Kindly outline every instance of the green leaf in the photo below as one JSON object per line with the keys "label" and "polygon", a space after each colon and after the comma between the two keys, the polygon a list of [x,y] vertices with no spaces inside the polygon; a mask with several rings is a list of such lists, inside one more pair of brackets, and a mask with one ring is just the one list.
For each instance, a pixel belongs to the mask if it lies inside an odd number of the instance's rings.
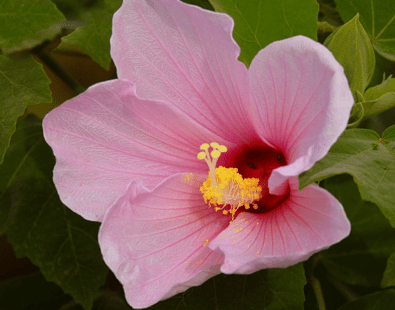
{"label": "green leaf", "polygon": [[337,27],[325,21],[324,22],[318,21],[318,31],[324,34],[327,33],[331,33],[337,29]]}
{"label": "green leaf", "polygon": [[373,203],[362,200],[357,186],[349,175],[341,175],[325,180],[319,185],[322,185],[334,195],[342,204],[351,223],[352,227],[350,236],[321,253],[323,263],[326,268],[329,275],[349,284],[368,287],[376,287],[380,285],[388,257],[395,251],[395,231],[377,207]]}
{"label": "green leaf", "polygon": [[317,17],[319,8],[315,0],[301,0],[297,1],[291,0],[275,1],[253,0],[244,1],[230,0],[209,0],[216,11],[229,14],[235,20],[235,27],[233,33],[234,38],[241,48],[240,60],[249,66],[255,55],[263,48],[274,41],[283,39],[298,35],[303,35],[311,38],[317,41]]}
{"label": "green leaf", "polygon": [[324,44],[334,55],[335,57],[343,67],[349,83],[350,88],[353,92],[355,97],[356,92],[364,93],[365,89],[373,76],[375,64],[375,57],[373,48],[368,36],[363,27],[359,21],[359,15],[357,14],[354,18],[344,25],[336,29],[326,40]]}
{"label": "green leaf", "polygon": [[89,56],[96,62],[104,68],[108,70],[110,67],[111,58],[110,53],[110,39],[112,31],[112,19],[114,12],[120,7],[122,0],[97,0],[83,12],[82,17],[83,21],[87,24],[78,28],[70,34],[62,38],[62,42],[58,48],[66,48],[67,44],[77,45],[83,52]]}
{"label": "green leaf", "polygon": [[16,61],[0,55],[0,165],[3,161],[4,155],[9,145],[11,137],[15,130],[16,123],[19,116],[23,114],[28,104],[36,104],[44,102],[51,102],[51,92],[49,88],[50,81],[46,75],[41,65],[36,62],[30,56]]}
{"label": "green leaf", "polygon": [[364,115],[363,120],[367,119],[373,116],[381,113],[395,106],[395,78],[390,77],[381,84],[370,88],[365,92],[364,97],[364,102],[362,102],[364,109]]}
{"label": "green leaf", "polygon": [[395,302],[395,290],[387,290],[383,291],[370,294],[365,296],[354,301],[352,301],[339,308],[338,310],[387,310],[393,309]]}
{"label": "green leaf", "polygon": [[353,18],[357,12],[360,14],[360,20],[368,34],[375,50],[384,57],[395,62],[395,13],[393,0],[335,0],[339,12],[343,20],[346,22]]}
{"label": "green leaf", "polygon": [[2,51],[4,55],[9,55],[27,50],[30,50],[42,44],[43,42],[48,41],[52,41],[58,36],[62,33],[62,28],[58,26],[60,25],[55,24],[44,30],[39,31],[37,35],[20,43],[19,44],[9,48],[3,48]]}
{"label": "green leaf", "polygon": [[332,147],[324,158],[316,163],[313,168],[299,176],[300,184],[300,188],[303,188],[310,184],[338,174],[347,173],[353,176],[363,199],[375,203],[390,222],[393,227],[395,227],[395,207],[394,205],[395,197],[395,125],[384,131],[382,138],[374,131],[365,129],[352,129],[346,130]]}
{"label": "green leaf", "polygon": [[395,251],[390,257],[388,260],[386,270],[385,270],[381,284],[382,287],[385,288],[393,286],[395,286]]}
{"label": "green leaf", "polygon": [[20,119],[3,164],[0,168],[0,233],[6,233],[9,241],[13,246],[18,256],[28,256],[33,263],[38,266],[47,280],[56,283],[86,309],[90,309],[100,287],[103,283],[108,270],[103,262],[97,240],[99,224],[86,221],[63,205],[58,198],[56,190],[52,182],[52,171],[54,164],[54,160],[50,147],[45,143],[40,122],[34,116],[26,119]]}
{"label": "green leaf", "polygon": [[[387,128],[383,133],[383,138],[391,141],[395,141],[395,125]],[[392,144],[391,143],[392,148],[391,146],[392,151],[395,151]]]}
{"label": "green leaf", "polygon": [[64,21],[65,19],[63,15],[51,1],[35,0],[2,0],[0,3],[0,23],[1,27],[0,36],[0,48],[9,48],[17,45],[23,41],[36,37],[40,31],[50,27],[52,25]]}
{"label": "green leaf", "polygon": [[201,309],[210,310],[222,309],[277,310],[302,310],[304,301],[304,286],[306,282],[302,263],[285,269],[266,269],[247,276],[243,275],[225,275],[221,274],[209,280],[200,286],[191,288],[185,292],[177,295],[170,299],[161,302],[149,308],[151,310],[164,310],[168,309],[189,310]]}

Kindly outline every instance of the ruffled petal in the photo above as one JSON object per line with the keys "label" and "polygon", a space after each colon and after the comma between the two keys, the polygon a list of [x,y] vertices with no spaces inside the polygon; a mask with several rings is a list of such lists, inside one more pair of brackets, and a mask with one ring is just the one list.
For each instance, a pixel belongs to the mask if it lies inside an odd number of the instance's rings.
{"label": "ruffled petal", "polygon": [[178,111],[173,111],[168,105],[158,102],[143,100],[136,98],[134,87],[127,81],[115,80],[94,85],[82,94],[54,109],[45,118],[43,124],[45,139],[52,148],[57,159],[54,171],[54,181],[61,199],[64,204],[88,220],[101,221],[107,209],[126,192],[128,184],[134,180],[138,180],[146,187],[151,189],[171,175],[182,172],[196,172],[207,173],[207,164],[195,158],[202,142],[213,141],[229,144]]}
{"label": "ruffled petal", "polygon": [[296,176],[312,167],[314,163],[325,156],[329,149],[346,127],[354,100],[342,67],[336,60],[329,50],[322,45],[301,35],[271,44],[259,52],[252,62],[249,70],[251,87],[251,101],[255,125],[259,134],[271,144],[282,151],[286,158],[288,165],[274,170],[269,180],[269,188],[275,195],[277,186],[281,185],[289,176]]}
{"label": "ruffled petal", "polygon": [[113,21],[113,34],[111,38],[111,52],[120,79],[132,81],[136,86],[138,96],[147,99],[160,99],[173,105],[201,124],[209,126],[220,136],[234,142],[243,140],[248,132],[253,132],[246,110],[248,103],[248,74],[245,66],[237,60],[240,50],[232,38],[233,20],[227,15],[209,11],[174,0],[124,0],[120,9],[115,13]]}
{"label": "ruffled petal", "polygon": [[219,266],[223,261],[223,256],[209,249],[208,244],[215,236],[229,225],[229,217],[216,212],[205,204],[199,189],[204,177],[192,176],[188,182],[183,175],[176,175],[167,179],[152,191],[147,191],[133,199],[133,193],[137,184],[133,183],[129,189],[132,193],[130,200],[129,193],[120,199],[107,213],[101,227],[99,234],[99,241],[105,262],[123,285],[127,300],[135,308],[144,308],[184,290],[193,285],[199,285],[219,272]]}
{"label": "ruffled petal", "polygon": [[266,213],[258,214],[243,212],[235,219],[229,227],[210,243],[210,248],[225,254],[225,261],[221,268],[221,272],[248,274],[266,268],[284,268],[305,260],[313,254],[327,248],[345,238],[350,232],[350,224],[340,203],[327,191],[315,185],[309,186],[298,192],[297,178],[292,179],[290,198],[280,206]]}

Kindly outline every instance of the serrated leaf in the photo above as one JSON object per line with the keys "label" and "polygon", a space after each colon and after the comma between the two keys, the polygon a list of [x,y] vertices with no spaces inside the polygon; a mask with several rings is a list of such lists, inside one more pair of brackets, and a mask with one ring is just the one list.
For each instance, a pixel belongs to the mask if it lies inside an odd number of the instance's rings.
{"label": "serrated leaf", "polygon": [[358,92],[363,94],[373,75],[375,66],[375,58],[374,51],[367,34],[359,21],[359,15],[357,14],[354,18],[344,25],[338,28],[326,39],[324,44],[328,48],[343,67],[349,83],[350,89],[353,91],[354,95]]}
{"label": "serrated leaf", "polygon": [[339,12],[344,22],[351,20],[358,12],[360,15],[360,21],[368,34],[375,50],[384,57],[395,62],[395,13],[393,0],[335,0]]}
{"label": "serrated leaf", "polygon": [[363,199],[375,203],[390,222],[393,227],[395,227],[395,208],[394,204],[395,198],[395,144],[394,125],[384,132],[381,139],[375,131],[364,129],[352,129],[346,130],[332,147],[324,158],[315,164],[312,169],[304,173],[299,177],[301,189],[308,185],[332,176],[345,173],[351,174],[358,186],[360,192]]}
{"label": "serrated leaf", "polygon": [[385,270],[381,284],[382,287],[385,288],[393,286],[395,286],[395,251],[389,258],[387,264],[386,270]]}
{"label": "serrated leaf", "polygon": [[3,161],[4,155],[9,145],[11,137],[15,130],[16,123],[19,116],[23,114],[28,104],[36,104],[44,102],[51,102],[51,92],[49,88],[50,80],[46,75],[41,65],[34,61],[32,57],[28,57],[17,60],[13,60],[1,55],[0,56],[0,165]]}
{"label": "serrated leaf", "polygon": [[0,49],[5,48],[9,48],[17,45],[23,41],[36,37],[41,30],[48,28],[52,25],[63,21],[66,19],[63,15],[51,1],[41,0],[2,0],[0,3],[0,23],[1,27],[0,36]]}
{"label": "serrated leaf", "polygon": [[384,291],[378,292],[364,296],[354,301],[352,301],[339,308],[338,310],[389,310],[394,308],[395,302],[395,290],[386,290]]}
{"label": "serrated leaf", "polygon": [[298,35],[303,35],[311,38],[317,41],[317,18],[319,7],[315,0],[301,0],[297,1],[291,0],[276,1],[254,0],[243,1],[231,0],[209,0],[216,11],[227,13],[234,19],[235,25],[233,33],[233,37],[241,48],[240,60],[249,66],[255,55],[263,48],[274,41],[283,39]]}
{"label": "serrated leaf", "polygon": [[390,76],[383,83],[376,86],[370,88],[365,92],[364,97],[364,102],[362,102],[364,109],[364,115],[363,120],[367,119],[373,116],[381,113],[395,106],[395,79]]}
{"label": "serrated leaf", "polygon": [[33,263],[38,266],[47,280],[56,283],[86,309],[90,309],[100,287],[103,283],[108,270],[103,262],[97,240],[98,223],[88,222],[71,211],[60,202],[52,180],[52,171],[54,164],[54,160],[50,147],[45,143],[40,122],[34,117],[20,120],[3,164],[0,168],[0,234],[6,233],[9,241],[13,246],[18,256],[28,256]]}
{"label": "serrated leaf", "polygon": [[44,42],[47,41],[51,41],[61,34],[63,28],[56,24],[55,24],[46,29],[39,31],[37,35],[34,37],[28,39],[20,43],[19,44],[9,48],[3,48],[2,51],[4,55],[9,55],[27,50],[30,50],[40,45]]}
{"label": "serrated leaf", "polygon": [[262,309],[269,310],[302,310],[304,301],[304,286],[306,282],[302,263],[285,269],[266,269],[247,276],[243,275],[219,275],[209,280],[200,286],[191,288],[185,292],[167,300],[161,302],[149,308],[149,310],[171,310],[175,309],[182,310],[196,310],[200,309],[211,310],[240,309],[258,310]]}
{"label": "serrated leaf", "polygon": [[78,28],[70,34],[62,38],[62,42],[59,46],[60,49],[65,47],[65,43],[75,45],[81,48],[82,52],[88,55],[96,62],[104,68],[108,70],[110,66],[111,59],[110,52],[110,39],[112,31],[112,17],[114,13],[120,6],[122,1],[120,0],[97,0],[82,13],[82,19],[86,24],[83,26]]}
{"label": "serrated leaf", "polygon": [[329,191],[341,202],[351,223],[352,227],[350,236],[321,253],[323,265],[327,268],[328,274],[348,284],[369,287],[376,287],[380,285],[388,257],[395,251],[395,231],[374,203],[361,200],[357,185],[353,181],[351,176],[347,175],[340,175],[326,180],[321,183]]}

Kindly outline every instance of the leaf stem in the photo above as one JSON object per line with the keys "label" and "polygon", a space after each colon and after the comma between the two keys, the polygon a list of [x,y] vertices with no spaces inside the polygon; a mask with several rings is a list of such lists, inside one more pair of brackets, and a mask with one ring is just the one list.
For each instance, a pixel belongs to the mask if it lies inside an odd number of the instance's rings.
{"label": "leaf stem", "polygon": [[51,55],[51,54],[44,50],[36,50],[34,53],[42,62],[44,64],[56,75],[77,95],[85,91],[86,89],[66,71]]}
{"label": "leaf stem", "polygon": [[317,300],[318,308],[320,310],[326,310],[326,308],[323,294],[321,286],[319,280],[313,276],[310,279],[310,284],[311,284]]}
{"label": "leaf stem", "polygon": [[359,298],[359,295],[356,293],[343,283],[331,277],[327,277],[327,280],[333,284],[337,289],[347,300],[347,301],[351,301],[355,300]]}
{"label": "leaf stem", "polygon": [[312,286],[314,293],[316,297],[318,308],[320,310],[326,310],[326,308],[323,294],[319,280],[314,276],[314,271],[316,266],[321,262],[322,258],[321,254],[317,254],[309,259],[305,264],[306,276],[308,283]]}

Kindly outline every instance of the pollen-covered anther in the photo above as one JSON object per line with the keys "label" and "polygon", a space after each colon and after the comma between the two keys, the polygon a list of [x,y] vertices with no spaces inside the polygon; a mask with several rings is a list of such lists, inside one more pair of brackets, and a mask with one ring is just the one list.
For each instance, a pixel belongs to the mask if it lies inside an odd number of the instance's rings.
{"label": "pollen-covered anther", "polygon": [[[200,149],[205,151],[198,153],[198,160],[205,160],[209,168],[208,178],[207,179],[200,188],[200,190],[206,203],[215,206],[215,211],[219,211],[221,210],[224,215],[231,214],[233,220],[238,208],[243,207],[247,210],[252,206],[255,210],[259,207],[254,202],[259,200],[261,197],[262,188],[259,184],[259,178],[243,178],[238,172],[238,168],[226,168],[221,166],[216,167],[217,160],[221,155],[221,153],[227,152],[227,148],[223,145],[219,145],[216,141],[209,144],[205,143],[201,144]],[[213,149],[209,154],[209,145]]]}

